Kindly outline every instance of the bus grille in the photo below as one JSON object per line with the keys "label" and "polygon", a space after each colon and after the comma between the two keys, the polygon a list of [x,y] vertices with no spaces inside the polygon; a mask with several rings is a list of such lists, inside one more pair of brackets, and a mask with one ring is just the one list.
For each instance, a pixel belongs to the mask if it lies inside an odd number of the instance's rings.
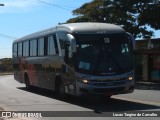
{"label": "bus grille", "polygon": [[111,81],[107,82],[95,82],[91,84],[94,86],[115,86],[122,85],[126,83],[126,81]]}
{"label": "bus grille", "polygon": [[115,88],[97,88],[93,90],[97,93],[106,93],[111,92],[116,93],[124,91],[125,88],[123,87],[119,87]]}

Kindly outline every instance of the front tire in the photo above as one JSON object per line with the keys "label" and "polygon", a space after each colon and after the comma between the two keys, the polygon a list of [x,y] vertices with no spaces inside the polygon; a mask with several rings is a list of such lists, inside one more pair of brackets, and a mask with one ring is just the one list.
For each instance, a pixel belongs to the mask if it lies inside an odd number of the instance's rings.
{"label": "front tire", "polygon": [[27,90],[31,90],[31,87],[28,75],[26,75],[25,78],[25,82],[26,88]]}
{"label": "front tire", "polygon": [[61,81],[60,81],[57,86],[57,95],[61,98],[65,98],[66,96],[64,83]]}

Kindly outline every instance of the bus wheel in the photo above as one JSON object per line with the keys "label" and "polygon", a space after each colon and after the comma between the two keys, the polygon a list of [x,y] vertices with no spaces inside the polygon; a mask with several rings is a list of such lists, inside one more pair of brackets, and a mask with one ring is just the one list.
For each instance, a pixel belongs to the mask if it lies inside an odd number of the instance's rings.
{"label": "bus wheel", "polygon": [[59,97],[64,98],[66,97],[65,88],[63,82],[62,81],[60,82],[59,83],[57,87],[57,93]]}
{"label": "bus wheel", "polygon": [[31,89],[31,85],[30,84],[28,75],[25,75],[25,83],[27,90],[30,90]]}

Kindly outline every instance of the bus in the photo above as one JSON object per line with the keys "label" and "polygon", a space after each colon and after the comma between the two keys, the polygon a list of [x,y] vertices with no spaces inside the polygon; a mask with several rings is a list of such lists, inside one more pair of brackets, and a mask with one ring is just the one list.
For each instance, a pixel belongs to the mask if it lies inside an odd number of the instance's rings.
{"label": "bus", "polygon": [[28,35],[14,41],[13,44],[13,57],[14,79],[21,83],[25,83],[26,88],[37,87],[43,88],[55,91],[59,96],[71,95],[80,96],[103,96],[110,97],[113,95],[129,93],[133,93],[135,84],[134,80],[133,57],[133,53],[134,45],[135,41],[132,35],[126,32],[120,27],[116,25],[104,23],[85,22],[83,23],[75,23],[63,24],[41,31]]}

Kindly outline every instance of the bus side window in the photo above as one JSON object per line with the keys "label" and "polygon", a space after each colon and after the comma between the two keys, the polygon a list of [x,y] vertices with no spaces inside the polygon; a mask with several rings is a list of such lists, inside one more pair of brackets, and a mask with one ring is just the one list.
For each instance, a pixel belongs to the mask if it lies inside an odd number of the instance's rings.
{"label": "bus side window", "polygon": [[48,37],[44,37],[44,55],[48,55]]}
{"label": "bus side window", "polygon": [[37,56],[37,40],[35,39],[36,40],[31,40],[30,43],[30,56]]}
{"label": "bus side window", "polygon": [[40,38],[39,40],[38,38],[38,56],[43,56],[44,54],[44,38]]}
{"label": "bus side window", "polygon": [[55,44],[56,44],[55,41],[56,41],[53,35],[52,35],[48,37],[48,55],[53,55],[57,54],[58,50],[57,52],[58,48]]}
{"label": "bus side window", "polygon": [[17,50],[18,46],[17,43],[14,43],[13,46],[13,57],[17,57]]}
{"label": "bus side window", "polygon": [[59,41],[62,52],[62,56],[66,57],[64,56],[66,56],[66,50],[65,52],[66,47],[66,43],[65,45],[66,41],[70,41],[69,40],[67,36],[67,33],[65,32],[59,32],[57,33],[58,35]]}
{"label": "bus side window", "polygon": [[61,49],[65,49],[65,42],[68,41],[69,41],[67,35],[67,33],[65,32],[58,32],[58,37],[60,42],[61,48]]}
{"label": "bus side window", "polygon": [[24,57],[28,57],[29,55],[29,41],[25,41],[24,43],[23,41],[23,55]]}
{"label": "bus side window", "polygon": [[62,55],[64,56],[64,61],[69,64],[71,63],[72,59],[72,53],[71,48],[70,41],[68,37],[66,32],[58,32],[58,36],[60,43],[62,51]]}
{"label": "bus side window", "polygon": [[59,54],[58,45],[56,35],[53,35],[54,41],[56,52],[56,54]]}
{"label": "bus side window", "polygon": [[18,43],[18,57],[22,57],[22,43]]}

